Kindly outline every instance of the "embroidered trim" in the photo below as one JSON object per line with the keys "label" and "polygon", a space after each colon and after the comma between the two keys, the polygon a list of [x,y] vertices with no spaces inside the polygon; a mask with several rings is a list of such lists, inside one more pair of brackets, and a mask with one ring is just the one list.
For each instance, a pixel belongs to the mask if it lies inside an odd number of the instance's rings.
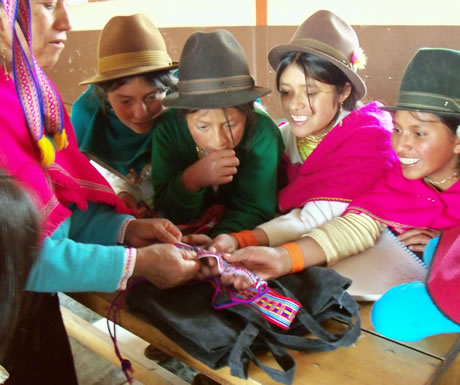
{"label": "embroidered trim", "polygon": [[121,227],[118,235],[117,242],[119,244],[124,244],[124,240],[126,231],[128,224],[132,221],[136,219],[134,218],[127,218],[123,223]]}
{"label": "embroidered trim", "polygon": [[[251,282],[252,288],[237,292],[230,287],[224,287],[217,276],[212,276],[208,280],[214,287],[215,291],[212,300],[212,306],[216,309],[221,309],[243,304],[251,306],[261,313],[262,317],[268,321],[282,328],[288,330],[301,305],[295,300],[282,296],[270,288],[267,283],[252,272],[240,266],[228,262],[224,260],[221,253],[214,253],[196,246],[189,245],[181,242],[177,242],[175,247],[196,251],[199,259],[204,258],[215,258],[217,262],[217,266],[218,270],[221,275],[233,275],[242,276]],[[217,303],[217,298],[220,293],[227,295],[231,301],[224,303]]]}
{"label": "embroidered trim", "polygon": [[122,276],[117,288],[117,290],[125,290],[127,286],[127,283],[129,279],[133,274],[136,258],[136,249],[134,248],[127,248],[125,252],[124,264]]}

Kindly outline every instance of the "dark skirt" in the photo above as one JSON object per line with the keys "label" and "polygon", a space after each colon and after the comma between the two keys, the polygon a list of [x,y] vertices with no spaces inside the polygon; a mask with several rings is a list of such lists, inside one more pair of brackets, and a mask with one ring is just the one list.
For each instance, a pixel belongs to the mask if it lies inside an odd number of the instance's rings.
{"label": "dark skirt", "polygon": [[5,385],[37,385],[41,384],[45,385],[78,385],[70,344],[64,326],[59,306],[58,295],[44,294],[35,294],[34,303],[38,304],[27,318],[18,326],[3,365],[10,374],[10,378],[6,381]]}

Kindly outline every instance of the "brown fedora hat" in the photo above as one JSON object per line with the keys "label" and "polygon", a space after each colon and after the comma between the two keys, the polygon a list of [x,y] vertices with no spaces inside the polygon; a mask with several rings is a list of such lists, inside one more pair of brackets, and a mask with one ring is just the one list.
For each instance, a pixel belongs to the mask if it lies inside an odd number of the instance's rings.
{"label": "brown fedora hat", "polygon": [[101,32],[98,43],[97,74],[94,76],[81,82],[80,85],[95,83],[156,71],[178,68],[178,63],[172,61],[167,51],[165,42],[159,30],[146,15],[140,14],[126,16],[117,16],[110,19]]}
{"label": "brown fedora hat", "polygon": [[244,51],[233,35],[228,30],[218,30],[214,32],[196,32],[187,39],[180,58],[178,92],[167,95],[163,101],[163,105],[177,108],[198,109],[226,108],[250,102],[271,92],[268,88],[256,87],[254,81],[250,74],[247,59]]}
{"label": "brown fedora hat", "polygon": [[305,20],[298,28],[294,34],[289,44],[285,44],[276,46],[271,49],[268,56],[269,63],[275,71],[283,57],[290,52],[306,52],[323,58],[335,65],[344,72],[357,92],[359,100],[366,95],[366,87],[363,80],[357,73],[357,60],[362,54],[357,36],[355,32],[351,26],[332,12],[325,10],[320,10],[315,13]]}

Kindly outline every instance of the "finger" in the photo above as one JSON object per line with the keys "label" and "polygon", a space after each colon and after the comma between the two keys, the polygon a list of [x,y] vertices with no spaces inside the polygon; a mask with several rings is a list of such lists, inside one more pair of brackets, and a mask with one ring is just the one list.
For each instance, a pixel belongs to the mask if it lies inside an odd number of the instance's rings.
{"label": "finger", "polygon": [[181,254],[183,260],[196,261],[198,260],[198,257],[196,252],[192,250],[178,249]]}
{"label": "finger", "polygon": [[397,238],[401,241],[405,240],[415,235],[416,234],[418,234],[419,230],[417,229],[411,229],[399,234]]}
{"label": "finger", "polygon": [[418,244],[413,244],[408,247],[409,249],[415,252],[423,252],[426,246],[426,244],[420,245],[421,244],[416,245]]}
{"label": "finger", "polygon": [[253,285],[247,280],[240,276],[239,276],[235,278],[233,286],[238,290],[244,290],[249,288]]}
{"label": "finger", "polygon": [[420,244],[424,245],[428,243],[432,238],[424,234],[421,234],[414,236],[407,240],[404,241],[409,245],[415,245]]}

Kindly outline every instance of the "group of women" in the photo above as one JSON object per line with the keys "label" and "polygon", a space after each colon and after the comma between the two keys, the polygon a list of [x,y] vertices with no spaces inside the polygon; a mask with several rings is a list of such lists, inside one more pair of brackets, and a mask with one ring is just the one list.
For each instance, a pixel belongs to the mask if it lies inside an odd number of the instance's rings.
{"label": "group of women", "polygon": [[[83,82],[91,85],[74,104],[70,122],[59,95],[42,70],[57,63],[70,24],[64,0],[56,0],[50,5],[37,0],[2,0],[0,10],[0,49],[3,72],[0,76],[0,91],[3,104],[0,121],[2,135],[0,164],[9,194],[0,195],[19,209],[0,213],[10,218],[7,235],[0,233],[4,271],[13,292],[4,292],[8,312],[0,320],[16,328],[9,347],[0,351],[0,363],[9,371],[9,384],[29,383],[32,371],[36,383],[77,383],[55,291],[112,291],[124,289],[130,276],[143,275],[158,287],[170,287],[216,271],[214,266],[197,261],[194,252],[174,247],[176,241],[195,243],[225,253],[226,260],[245,266],[264,279],[271,279],[315,265],[330,264],[372,247],[385,227],[394,231],[405,245],[432,262],[428,281],[390,290],[373,308],[374,327],[390,337],[411,340],[442,332],[459,332],[460,269],[457,234],[460,223],[459,197],[460,111],[460,50],[424,48],[416,52],[405,71],[396,103],[387,107],[378,102],[362,103],[367,88],[358,73],[367,61],[352,27],[330,11],[318,11],[306,19],[288,43],[271,48],[268,59],[276,74],[276,84],[286,120],[277,126],[258,101],[271,90],[255,85],[244,51],[233,35],[225,30],[193,33],[186,41],[178,64],[172,61],[160,32],[145,15],[115,16],[105,26],[99,38],[97,75]],[[28,298],[21,293],[24,287],[36,297],[34,313],[17,310],[17,304]],[[19,260],[8,243],[26,238],[32,241]],[[242,278],[227,276],[222,281],[242,289],[248,284]],[[24,214],[33,211],[29,225],[24,226]]]}

